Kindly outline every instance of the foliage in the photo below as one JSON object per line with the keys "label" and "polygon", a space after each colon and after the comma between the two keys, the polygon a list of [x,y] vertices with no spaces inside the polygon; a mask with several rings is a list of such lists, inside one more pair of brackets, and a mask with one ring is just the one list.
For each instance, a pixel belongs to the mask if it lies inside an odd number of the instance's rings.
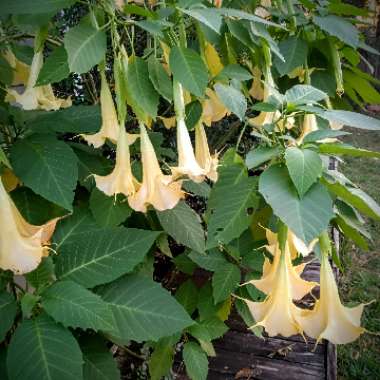
{"label": "foliage", "polygon": [[[331,252],[326,232],[333,225],[361,248],[368,248],[364,216],[380,220],[380,207],[374,199],[328,163],[335,157],[379,159],[380,153],[341,142],[343,126],[380,132],[380,120],[353,111],[369,103],[379,103],[378,81],[359,68],[361,50],[380,54],[365,44],[356,17],[368,17],[368,11],[337,1],[206,1],[116,1],[37,0],[5,0],[0,3],[0,175],[0,378],[76,379],[119,378],[118,370],[108,348],[110,342],[121,347],[137,347],[148,353],[148,365],[151,379],[160,379],[171,371],[176,350],[181,347],[186,371],[192,380],[207,379],[208,357],[216,354],[212,342],[229,330],[225,322],[234,306],[254,333],[260,334],[250,304],[263,305],[271,298],[258,280],[269,266],[294,270],[292,260],[277,262],[277,252],[285,257],[292,241],[297,255],[307,255],[313,246],[320,257]],[[289,310],[295,307],[290,295]],[[200,287],[200,273],[205,276]]]}

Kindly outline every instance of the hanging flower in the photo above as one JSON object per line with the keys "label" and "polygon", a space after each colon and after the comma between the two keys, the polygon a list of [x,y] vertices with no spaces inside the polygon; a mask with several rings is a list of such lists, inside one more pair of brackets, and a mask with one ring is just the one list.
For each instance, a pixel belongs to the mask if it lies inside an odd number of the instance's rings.
{"label": "hanging flower", "polygon": [[58,218],[52,220],[41,226],[34,226],[25,221],[10,197],[6,191],[0,177],[0,268],[4,270],[10,270],[18,274],[22,274],[27,273],[35,269],[41,261],[42,257],[47,255],[47,249],[46,245],[50,239],[54,231]]}
{"label": "hanging flower", "polygon": [[106,139],[108,139],[114,143],[117,141],[119,132],[119,126],[118,119],[114,103],[112,96],[104,71],[101,71],[101,85],[100,100],[102,120],[102,125],[100,131],[95,134],[89,135],[81,135],[87,142],[97,148],[101,146],[105,143]]}
{"label": "hanging flower", "polygon": [[253,79],[251,87],[248,93],[252,96],[251,97],[260,101],[262,101],[264,97],[264,89],[261,80],[262,72],[257,66],[252,69],[251,70],[253,75]]}
{"label": "hanging flower", "polygon": [[308,244],[310,245],[308,245],[303,241],[296,236],[291,230],[288,230],[288,241],[289,247],[291,254],[291,258],[293,259],[297,258],[299,253],[304,257],[308,256],[313,250],[315,245],[318,241],[318,239],[315,239]]}
{"label": "hanging flower", "polygon": [[164,175],[161,170],[152,144],[147,133],[145,126],[140,122],[140,137],[143,175],[143,180],[136,193],[128,197],[128,200],[130,207],[137,211],[146,212],[148,205],[152,205],[156,209],[160,211],[174,208],[182,197],[184,195],[181,189],[181,181],[173,182],[172,176]]}
{"label": "hanging flower", "polygon": [[172,169],[174,177],[179,177],[185,175],[187,176],[195,182],[202,182],[205,177],[205,170],[201,168],[196,159],[188,130],[184,120],[185,114],[185,108],[182,87],[178,82],[174,82],[174,103],[177,121],[177,138],[178,160],[178,166],[173,168]]}
{"label": "hanging flower", "polygon": [[71,98],[64,99],[56,98],[50,84],[42,86],[36,86],[37,79],[43,64],[43,54],[41,50],[40,52],[35,53],[33,58],[27,83],[24,91],[21,95],[15,89],[8,89],[7,92],[6,101],[18,103],[25,110],[31,110],[42,109],[48,111],[53,110],[57,110],[60,108],[65,108],[71,106]]}
{"label": "hanging flower", "polygon": [[135,189],[138,183],[132,173],[130,158],[129,143],[126,131],[125,132],[124,126],[118,128],[119,130],[119,134],[117,143],[116,158],[116,163],[113,171],[109,175],[105,176],[94,175],[96,186],[107,195],[110,196],[116,195],[120,193],[129,196],[135,194]]}
{"label": "hanging flower", "polygon": [[285,254],[278,252],[277,262],[272,264],[276,268],[269,271],[273,274],[270,285],[271,289],[269,294],[264,302],[255,302],[248,300],[245,301],[256,323],[253,327],[260,326],[264,327],[269,336],[281,335],[285,337],[302,333],[302,328],[297,321],[301,311],[293,302],[293,292],[294,288],[291,283],[291,276],[289,272],[289,267]]}
{"label": "hanging flower", "polygon": [[205,172],[206,177],[215,182],[217,181],[218,177],[217,167],[219,162],[217,153],[212,156],[210,153],[206,134],[202,123],[201,122],[196,125],[195,130],[195,156],[197,161],[200,166]]}
{"label": "hanging flower", "polygon": [[211,126],[212,122],[217,122],[230,114],[228,110],[220,100],[215,92],[212,89],[208,88],[206,90],[206,94],[208,98],[203,101],[203,107],[202,120],[207,126]]}
{"label": "hanging flower", "polygon": [[304,138],[310,133],[318,130],[318,127],[316,117],[314,114],[306,114],[304,117],[302,132],[300,136],[297,140],[297,143],[301,144],[302,143]]}
{"label": "hanging flower", "polygon": [[313,310],[303,310],[298,319],[306,334],[316,339],[318,343],[321,339],[326,339],[335,344],[345,344],[354,341],[366,330],[360,326],[360,321],[364,306],[363,304],[350,308],[343,306],[340,299],[333,272],[326,254],[322,254],[321,262],[320,295],[320,299],[317,301]]}

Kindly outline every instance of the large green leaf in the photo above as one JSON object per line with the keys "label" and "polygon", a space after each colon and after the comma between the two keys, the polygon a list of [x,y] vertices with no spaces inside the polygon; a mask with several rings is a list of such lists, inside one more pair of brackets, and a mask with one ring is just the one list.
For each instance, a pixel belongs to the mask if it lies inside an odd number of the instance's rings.
{"label": "large green leaf", "polygon": [[68,61],[70,70],[79,74],[88,72],[90,69],[104,59],[107,46],[107,38],[105,32],[102,30],[97,29],[85,24],[81,24],[72,28],[65,34],[64,41],[64,45],[68,55]]}
{"label": "large green leaf", "polygon": [[337,182],[333,183],[330,182],[323,178],[323,182],[327,189],[336,195],[344,201],[351,205],[361,212],[376,220],[380,220],[380,207],[375,200],[366,193],[359,188],[349,187]]}
{"label": "large green leaf", "polygon": [[315,103],[327,98],[327,94],[310,85],[296,85],[286,91],[285,95],[285,99],[287,103],[295,106],[300,105],[306,104]]}
{"label": "large green leaf", "polygon": [[321,176],[323,168],[322,161],[319,154],[309,149],[302,149],[295,147],[290,147],[286,149],[285,156],[286,164],[291,178],[297,190],[300,197],[302,198],[309,189],[318,179]]}
{"label": "large green leaf", "polygon": [[31,188],[34,192],[51,201],[71,211],[74,197],[74,192],[78,177],[77,157],[69,146],[63,142],[56,139],[50,135],[40,135],[36,134],[19,141],[12,147],[11,156],[12,165],[15,173],[25,185]]}
{"label": "large green leaf", "polygon": [[75,208],[74,213],[70,216],[59,221],[55,230],[52,241],[54,247],[58,252],[62,246],[70,244],[82,239],[90,232],[94,232],[95,233],[103,229],[96,223],[91,214],[89,210],[84,208]]}
{"label": "large green leaf", "polygon": [[179,82],[189,91],[193,94],[199,97],[203,96],[205,92],[208,80],[208,72],[205,64],[197,52],[189,48],[175,46],[171,50],[169,58],[169,64],[175,80]]}
{"label": "large green leaf", "polygon": [[12,338],[8,350],[7,363],[9,379],[13,380],[28,379],[49,380],[57,379],[62,380],[79,380],[83,379],[82,370],[83,358],[78,344],[69,330],[58,324],[44,314],[34,319],[25,320],[20,324]]}
{"label": "large green leaf", "polygon": [[159,212],[157,210],[157,215],[160,222],[165,231],[178,242],[198,252],[203,252],[205,248],[205,238],[203,229],[200,218],[195,211],[190,208],[185,202],[180,201],[175,208]]}
{"label": "large green leaf", "polygon": [[159,96],[150,80],[148,66],[147,62],[138,57],[133,57],[132,61],[129,63],[127,73],[127,83],[128,103],[132,106],[133,110],[140,119],[146,121],[148,120],[148,116],[155,118],[157,114],[157,109],[159,100]]}
{"label": "large green leaf", "polygon": [[98,330],[102,329],[105,330],[111,328],[113,321],[111,310],[105,302],[98,296],[75,282],[69,281],[58,281],[48,288],[42,293],[42,305],[46,312],[57,321],[68,327]]}
{"label": "large green leaf", "polygon": [[229,329],[223,321],[216,317],[212,317],[203,320],[192,326],[187,329],[191,335],[202,341],[210,341],[219,338],[225,334]]}
{"label": "large green leaf", "polygon": [[97,336],[90,336],[80,341],[80,345],[83,355],[84,362],[83,371],[83,380],[119,380],[121,376],[117,366],[116,360],[114,360],[111,352],[107,347],[107,341]]}
{"label": "large green leaf", "polygon": [[210,250],[205,253],[200,253],[195,251],[191,251],[189,255],[188,255],[190,259],[202,268],[211,271],[217,271],[223,266],[228,263],[228,262],[223,253],[219,249],[215,248]]}
{"label": "large green leaf", "polygon": [[213,296],[215,304],[223,301],[230,296],[232,292],[236,289],[239,284],[241,276],[240,270],[235,264],[228,263],[218,268],[219,269],[213,274],[212,278]]}
{"label": "large green leaf", "polygon": [[220,172],[220,178],[213,188],[210,195],[207,212],[208,218],[208,238],[206,248],[209,249],[218,246],[218,244],[226,244],[235,238],[239,237],[244,230],[251,224],[253,209],[257,206],[256,187],[256,180],[247,176],[244,167],[236,164],[232,164],[224,167]]}
{"label": "large green leaf", "polygon": [[45,285],[54,281],[55,279],[54,269],[54,265],[53,260],[51,256],[47,257],[44,257],[38,267],[33,271],[26,274],[26,278],[28,282],[32,286],[37,289]]}
{"label": "large green leaf", "polygon": [[349,111],[341,110],[329,110],[322,112],[318,115],[330,121],[340,123],[346,126],[361,129],[373,130],[380,131],[380,120],[369,116]]}
{"label": "large green leaf", "polygon": [[175,297],[177,301],[181,304],[190,315],[195,311],[198,301],[198,289],[197,287],[191,279],[189,279],[180,285],[175,294]]}
{"label": "large green leaf", "polygon": [[225,106],[229,110],[237,116],[241,120],[243,120],[247,109],[247,102],[245,96],[238,90],[232,86],[226,85],[221,83],[217,83],[213,86],[220,100]]}
{"label": "large green leaf", "polygon": [[0,293],[0,343],[5,339],[6,334],[12,326],[17,312],[17,304],[14,296],[7,292],[4,291]]}
{"label": "large green leaf", "polygon": [[183,352],[183,357],[185,364],[187,373],[191,380],[206,380],[208,372],[208,361],[206,353],[202,349],[197,343],[193,342],[188,342],[184,345]]}
{"label": "large green leaf", "polygon": [[173,363],[175,350],[174,346],[178,340],[178,336],[172,336],[160,339],[154,347],[154,351],[150,357],[148,365],[149,365],[149,372],[152,380],[160,380],[169,373]]}
{"label": "large green leaf", "polygon": [[0,3],[0,14],[33,14],[57,12],[58,10],[69,7],[74,4],[78,0],[32,0],[34,1],[26,0],[2,0]]}
{"label": "large green leaf", "polygon": [[220,34],[220,30],[222,25],[222,16],[215,13],[215,9],[211,8],[194,8],[190,10],[180,9],[180,11],[192,17],[217,33]]}
{"label": "large green leaf", "polygon": [[91,194],[90,199],[90,209],[96,221],[100,226],[105,227],[115,227],[119,225],[127,219],[131,215],[132,211],[127,202],[125,197],[120,196],[114,197],[110,197],[106,195],[102,192],[96,188],[94,188]]}
{"label": "large green leaf", "polygon": [[112,329],[106,332],[118,342],[126,342],[133,340],[140,342],[146,340],[151,340],[156,341],[161,338],[181,331],[193,323],[191,319],[184,309],[174,298],[169,292],[147,277],[140,275],[123,276],[116,281],[104,286],[99,289],[99,293],[105,301],[109,303],[114,316],[115,323]]}
{"label": "large green leaf", "polygon": [[72,280],[86,287],[90,288],[100,284],[104,284],[132,271],[136,265],[142,262],[160,232],[149,231],[130,228],[119,227],[114,229],[104,230],[95,233],[91,232],[83,235],[70,244],[66,244],[60,248],[60,253],[57,258],[56,267],[57,277],[61,279]]}
{"label": "large green leaf", "polygon": [[252,75],[249,71],[238,64],[230,64],[226,66],[222,69],[222,71],[218,74],[217,78],[228,79],[235,79],[239,81],[244,81],[252,79]]}
{"label": "large green leaf", "polygon": [[326,144],[320,144],[318,148],[321,153],[333,154],[342,155],[340,154],[347,155],[357,157],[373,157],[380,158],[380,152],[371,151],[366,149],[358,148],[352,146],[347,144],[324,143]]}
{"label": "large green leaf", "polygon": [[248,169],[251,169],[257,167],[273,158],[277,157],[280,153],[280,148],[277,146],[271,146],[273,147],[265,146],[260,146],[248,152],[245,162]]}
{"label": "large green leaf", "polygon": [[161,95],[169,102],[171,102],[173,98],[173,88],[171,80],[169,76],[165,70],[163,66],[156,58],[152,56],[148,61],[148,65],[149,77],[153,85],[157,92]]}
{"label": "large green leaf", "polygon": [[67,53],[64,47],[60,46],[53,51],[46,60],[39,74],[38,79],[36,85],[38,86],[58,82],[66,78],[70,74],[70,70],[68,64],[68,58]]}
{"label": "large green leaf", "polygon": [[303,144],[309,143],[312,142],[317,142],[326,138],[334,138],[346,135],[350,135],[350,133],[348,132],[337,130],[326,129],[322,130],[317,130],[309,133],[305,136],[303,140]]}
{"label": "large green leaf", "polygon": [[341,17],[333,15],[328,15],[324,17],[314,16],[313,19],[314,23],[320,27],[324,31],[331,35],[336,37],[347,44],[355,48],[359,45],[359,33],[358,29],[353,26],[350,22]]}
{"label": "large green leaf", "polygon": [[292,36],[287,39],[280,42],[279,45],[279,49],[285,60],[285,62],[280,59],[276,56],[274,62],[276,68],[280,74],[282,76],[289,73],[297,67],[305,65],[306,60],[308,51],[308,46],[306,42],[302,39],[296,36]]}
{"label": "large green leaf", "polygon": [[261,176],[259,182],[259,190],[268,204],[272,207],[273,211],[299,238],[308,243],[319,236],[322,232],[328,228],[329,222],[333,216],[332,201],[325,187],[319,183],[314,184],[304,196],[300,199],[288,173],[286,168],[276,165],[268,168]]}

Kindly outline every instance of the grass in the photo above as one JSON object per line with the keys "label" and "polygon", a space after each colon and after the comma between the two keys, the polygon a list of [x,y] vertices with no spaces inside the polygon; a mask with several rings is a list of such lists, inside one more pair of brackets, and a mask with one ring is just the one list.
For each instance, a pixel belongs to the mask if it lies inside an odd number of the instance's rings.
{"label": "grass", "polygon": [[[380,289],[379,285],[380,271],[380,223],[368,219],[367,227],[373,238],[369,251],[365,252],[357,248],[348,241],[344,243],[341,252],[341,259],[345,270],[340,280],[340,290],[341,296],[346,305],[375,300],[377,301],[365,307],[362,319],[362,325],[371,332],[380,332]],[[364,334],[356,341],[350,344],[338,347],[338,378],[342,380],[363,379],[380,379],[380,336],[369,334]],[[340,167],[344,174],[380,203],[380,159],[374,159],[346,157]],[[380,151],[380,132],[367,132],[355,130],[352,135],[346,138],[346,142],[355,146]]]}

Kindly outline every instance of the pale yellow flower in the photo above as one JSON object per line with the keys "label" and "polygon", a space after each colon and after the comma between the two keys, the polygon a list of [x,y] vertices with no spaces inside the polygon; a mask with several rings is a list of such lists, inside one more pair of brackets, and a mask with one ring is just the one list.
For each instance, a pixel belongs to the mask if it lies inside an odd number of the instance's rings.
{"label": "pale yellow flower", "polygon": [[292,259],[297,258],[299,253],[304,257],[308,256],[313,250],[315,245],[318,241],[318,239],[315,239],[311,241],[308,245],[302,240],[297,237],[291,230],[288,230],[288,241],[289,247],[291,254]]}
{"label": "pale yellow flower", "polygon": [[173,182],[172,176],[164,175],[161,170],[155,152],[144,125],[140,123],[140,137],[143,175],[143,180],[137,192],[133,195],[129,196],[128,200],[130,207],[137,211],[146,212],[149,205],[160,211],[174,208],[184,195],[183,191],[181,189],[181,181]]}
{"label": "pale yellow flower", "polygon": [[215,92],[212,89],[208,88],[206,90],[206,94],[208,98],[203,101],[203,109],[202,120],[207,126],[211,126],[212,123],[219,121],[230,114],[228,110],[220,100]]}
{"label": "pale yellow flower", "polygon": [[270,8],[272,6],[271,4],[271,0],[261,0],[260,3],[260,4],[255,10],[255,15],[264,18],[268,18],[271,16],[270,12],[268,12],[266,8]]}
{"label": "pale yellow flower", "polygon": [[65,108],[71,106],[71,98],[64,99],[56,98],[50,84],[41,86],[34,87],[43,64],[43,53],[41,51],[34,54],[27,83],[24,90],[20,95],[15,89],[8,89],[6,99],[9,103],[15,102],[21,106],[25,110],[31,110],[42,109],[48,111],[53,110],[57,110],[60,108]]}
{"label": "pale yellow flower", "polygon": [[4,270],[10,270],[18,274],[23,274],[34,270],[40,262],[43,256],[47,255],[47,247],[45,245],[50,239],[54,231],[58,218],[52,220],[41,226],[34,226],[25,221],[5,189],[0,178],[0,268]]}
{"label": "pale yellow flower", "polygon": [[314,114],[306,114],[304,117],[303,125],[301,134],[297,140],[297,143],[300,144],[302,143],[304,138],[310,133],[318,130],[318,127],[316,117]]}
{"label": "pale yellow flower", "polygon": [[253,75],[253,79],[251,87],[248,93],[252,96],[251,97],[260,101],[262,101],[264,97],[264,89],[261,80],[262,73],[260,69],[256,66],[251,70]]}
{"label": "pale yellow flower", "polygon": [[218,158],[218,154],[211,155],[209,148],[206,134],[202,123],[201,122],[196,125],[195,130],[195,156],[197,161],[200,166],[205,172],[206,177],[207,177],[214,182],[216,182],[218,178],[218,174],[217,169],[219,161]]}
{"label": "pale yellow flower", "polygon": [[110,196],[116,195],[121,193],[127,196],[133,195],[135,192],[135,188],[138,184],[132,173],[128,138],[128,137],[123,125],[119,129],[119,134],[117,143],[116,160],[114,170],[109,175],[105,176],[94,175],[96,186],[107,195]]}
{"label": "pale yellow flower", "polygon": [[335,344],[345,344],[354,341],[366,330],[360,326],[360,321],[364,306],[363,304],[350,308],[343,306],[340,299],[333,272],[330,265],[327,255],[322,254],[321,264],[320,285],[320,299],[317,301],[313,310],[303,310],[300,316],[297,317],[299,322],[302,326],[305,333],[319,342],[322,339],[326,339]]}

